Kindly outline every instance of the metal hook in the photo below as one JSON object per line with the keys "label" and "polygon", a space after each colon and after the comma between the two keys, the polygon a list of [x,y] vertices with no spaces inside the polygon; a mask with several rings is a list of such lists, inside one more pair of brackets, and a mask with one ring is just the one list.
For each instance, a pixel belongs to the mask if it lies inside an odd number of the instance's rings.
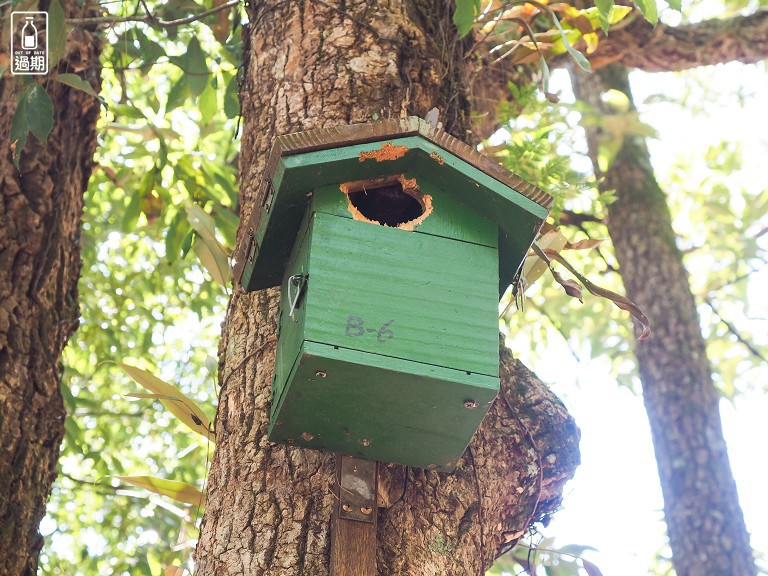
{"label": "metal hook", "polygon": [[[290,305],[289,316],[295,323],[297,321],[294,314],[306,286],[307,282],[307,276],[303,274],[294,274],[289,278],[288,287],[288,300]],[[296,291],[295,295],[292,293],[295,287]]]}

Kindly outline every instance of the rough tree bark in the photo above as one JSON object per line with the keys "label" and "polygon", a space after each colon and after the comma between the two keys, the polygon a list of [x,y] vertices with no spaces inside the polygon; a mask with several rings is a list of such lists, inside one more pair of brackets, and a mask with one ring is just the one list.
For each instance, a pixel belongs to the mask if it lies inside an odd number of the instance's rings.
{"label": "rough tree bark", "polygon": [[[423,116],[436,105],[446,128],[461,139],[467,136],[469,109],[465,92],[469,73],[449,13],[450,2],[432,0],[376,2],[348,0],[342,4],[309,0],[297,2],[253,2],[245,38],[245,75],[241,90],[244,124],[241,160],[241,221],[246,221],[255,208],[267,152],[278,134],[400,115],[401,111]],[[502,349],[502,392],[455,473],[445,474],[396,466],[382,467],[377,553],[379,574],[392,575],[483,574],[494,558],[516,541],[532,521],[547,516],[559,502],[562,489],[578,463],[578,430],[563,406],[534,375]],[[273,444],[266,440],[269,391],[273,369],[278,295],[276,289],[248,294],[235,287],[220,343],[221,388],[216,426],[217,444],[209,478],[208,501],[196,555],[197,575],[325,575],[329,573],[330,519],[336,499],[333,482],[334,458],[331,454]]]}
{"label": "rough tree bark", "polygon": [[[676,573],[680,576],[703,576],[713,574],[727,574],[731,576],[754,576],[756,569],[728,457],[719,414],[719,395],[712,382],[711,372],[694,299],[682,260],[665,197],[655,178],[644,137],[627,135],[621,150],[607,172],[601,173],[596,161],[598,128],[587,128],[589,148],[596,174],[604,179],[600,189],[616,191],[616,201],[608,207],[607,227],[620,265],[620,273],[628,296],[642,308],[652,322],[653,332],[649,339],[637,342],[635,348],[664,500],[665,516]],[[593,75],[573,74],[575,94],[603,113],[613,113],[599,97],[604,91],[616,88],[631,98],[627,69],[612,64]]]}
{"label": "rough tree bark", "polygon": [[[45,83],[54,105],[54,126],[46,147],[31,134],[20,159],[20,171],[13,165],[10,128],[20,84],[6,71],[0,79],[0,254],[0,560],[0,575],[36,575],[38,556],[44,540],[37,531],[55,475],[60,444],[63,436],[65,412],[60,391],[62,368],[60,353],[78,324],[79,312],[77,286],[80,270],[79,238],[83,196],[91,171],[96,139],[95,126],[100,104],[96,99],[57,82]],[[68,38],[67,53],[57,67],[61,72],[80,72],[97,90],[100,80],[99,41],[84,31]],[[0,65],[7,65],[9,40],[0,29]],[[83,15],[79,1],[61,1],[67,16]],[[10,8],[3,8],[0,21],[9,16]]]}

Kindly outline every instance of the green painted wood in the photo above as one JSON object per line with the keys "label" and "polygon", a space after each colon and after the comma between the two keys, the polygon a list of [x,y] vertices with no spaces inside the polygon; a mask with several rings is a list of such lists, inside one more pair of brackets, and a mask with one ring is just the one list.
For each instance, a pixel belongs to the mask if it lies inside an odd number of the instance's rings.
{"label": "green painted wood", "polygon": [[299,358],[279,399],[269,430],[269,440],[342,453],[369,459],[448,471],[453,469],[497,395],[499,378],[454,370],[306,341],[299,352]]}
{"label": "green painted wood", "polygon": [[[498,235],[496,223],[470,209],[443,190],[439,189],[429,180],[417,180],[420,192],[431,197],[433,208],[432,213],[420,224],[415,228],[415,232],[433,235],[497,248],[498,244]],[[312,201],[312,210],[352,219],[347,195],[341,191],[339,185],[328,185],[315,190]],[[404,173],[405,177],[410,179],[412,174]]]}
{"label": "green painted wood", "polygon": [[310,276],[306,300],[305,339],[378,354],[494,376],[498,375],[497,251],[493,248],[382,226],[316,212],[312,218],[312,241],[310,251]]}
{"label": "green painted wood", "polygon": [[[298,352],[304,340],[306,306],[304,300],[300,300],[300,305],[295,308],[293,318],[289,316],[290,308],[288,284],[291,276],[295,274],[304,274],[309,275],[309,256],[311,241],[310,212],[307,212],[299,232],[299,241],[295,244],[285,277],[281,286],[281,296],[277,335],[278,339],[275,362],[275,374],[271,391],[273,400],[279,397],[290,373],[298,358]],[[276,405],[273,401],[272,407],[273,411]]]}
{"label": "green painted wood", "polygon": [[[282,278],[301,219],[311,193],[319,187],[348,181],[368,179],[406,172],[421,181],[430,183],[478,214],[498,224],[501,255],[499,292],[503,292],[522,262],[537,231],[548,212],[546,208],[462,159],[421,136],[410,136],[383,142],[373,142],[307,152],[281,158],[275,165],[272,180],[275,191],[274,199],[256,224],[252,223],[258,247],[254,262],[245,262],[242,247],[239,253],[239,270],[243,270],[241,281],[248,291],[278,285]],[[402,157],[392,160],[361,159],[361,153],[379,150],[386,144],[407,148]]]}

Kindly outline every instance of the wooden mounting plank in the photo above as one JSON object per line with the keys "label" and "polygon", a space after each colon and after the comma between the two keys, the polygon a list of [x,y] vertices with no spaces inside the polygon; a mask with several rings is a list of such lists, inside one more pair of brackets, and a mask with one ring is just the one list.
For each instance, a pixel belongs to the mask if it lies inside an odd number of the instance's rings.
{"label": "wooden mounting plank", "polygon": [[[376,499],[376,464],[355,458],[336,454],[337,465],[336,478],[339,489],[339,501],[331,522],[331,553],[330,576],[376,576]],[[374,464],[370,475],[371,466],[366,466],[366,476],[354,477],[352,483],[342,480],[343,466],[354,466],[356,462],[363,462],[367,465]],[[349,505],[360,505],[361,496],[364,500],[372,497],[373,509],[364,516],[370,515],[370,520],[364,521],[351,519],[356,516],[360,517],[357,510],[352,511]],[[364,502],[362,506],[367,506],[370,502]],[[342,506],[346,506],[346,512],[342,510]]]}

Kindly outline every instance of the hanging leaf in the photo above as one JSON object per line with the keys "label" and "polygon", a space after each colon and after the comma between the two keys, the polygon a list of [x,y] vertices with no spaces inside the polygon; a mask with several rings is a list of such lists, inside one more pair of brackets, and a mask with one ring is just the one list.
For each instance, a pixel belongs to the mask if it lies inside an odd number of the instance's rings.
{"label": "hanging leaf", "polygon": [[552,14],[552,19],[556,27],[560,32],[563,43],[567,51],[578,65],[585,71],[591,71],[591,66],[589,62],[583,54],[574,48],[568,39],[567,35],[554,12]]}
{"label": "hanging leaf", "polygon": [[608,34],[609,29],[611,22],[611,17],[614,6],[614,0],[596,0],[595,4],[598,10],[598,21],[604,33]]}
{"label": "hanging leaf", "polygon": [[49,67],[54,70],[59,60],[64,56],[66,49],[66,43],[68,32],[68,28],[65,24],[64,12],[59,0],[52,0],[48,8],[48,31]]}
{"label": "hanging leaf", "polygon": [[26,144],[28,133],[32,132],[43,145],[47,147],[47,138],[53,127],[53,105],[49,96],[40,84],[34,83],[31,87],[21,94],[11,124],[10,139],[14,149],[13,160],[18,170],[21,152]]}
{"label": "hanging leaf", "polygon": [[455,0],[455,11],[453,17],[453,21],[459,32],[460,37],[464,37],[471,31],[476,19],[476,15],[479,15],[481,11],[481,5],[480,0]]}
{"label": "hanging leaf", "polygon": [[208,84],[209,77],[209,72],[205,55],[202,50],[199,41],[196,36],[193,36],[181,61],[182,67],[185,71],[187,76],[187,82],[190,91],[193,96],[198,96],[203,92]]}
{"label": "hanging leaf", "polygon": [[588,576],[603,576],[603,575],[599,568],[593,563],[582,558],[581,559],[582,563],[585,571],[586,571]]}
{"label": "hanging leaf", "polygon": [[215,245],[208,239],[198,234],[197,239],[191,247],[213,279],[219,284],[225,288],[227,288],[230,276],[230,269],[228,260],[226,254],[218,243]]}
{"label": "hanging leaf", "polygon": [[588,239],[583,239],[574,243],[567,242],[563,248],[565,250],[587,250],[595,248],[599,246],[603,243],[604,239],[594,239],[586,238]]}
{"label": "hanging leaf", "polygon": [[230,278],[230,267],[227,252],[215,237],[215,226],[213,218],[199,206],[195,204],[191,204],[186,207],[188,221],[197,233],[196,240],[192,246],[193,249],[206,269],[217,283],[226,288]]}
{"label": "hanging leaf", "polygon": [[596,285],[590,281],[583,275],[576,271],[574,267],[560,254],[547,251],[546,256],[559,262],[575,276],[591,294],[611,300],[618,307],[630,313],[636,328],[635,333],[637,340],[645,340],[651,333],[650,322],[638,306],[626,297],[609,290]]}
{"label": "hanging leaf", "polygon": [[211,430],[211,424],[209,418],[197,404],[170,384],[156,377],[150,373],[133,365],[117,362],[116,364],[128,373],[134,381],[157,396],[150,396],[160,400],[165,407],[183,423],[193,431],[215,442],[215,438]]}
{"label": "hanging leaf", "polygon": [[165,240],[165,244],[166,262],[173,263],[180,257],[182,243],[187,234],[191,231],[185,212],[179,210],[171,220],[166,231]]}
{"label": "hanging leaf", "polygon": [[198,101],[198,106],[201,116],[201,125],[207,125],[214,116],[217,110],[217,91],[212,84],[208,83],[203,91],[200,95]]}
{"label": "hanging leaf", "polygon": [[149,476],[114,476],[119,480],[155,493],[169,497],[177,501],[197,506],[205,506],[206,502],[206,498],[205,494],[195,487],[185,482],[170,480]]}
{"label": "hanging leaf", "polygon": [[583,303],[583,292],[581,286],[576,281],[563,278],[554,268],[549,268],[550,271],[554,278],[563,288],[567,295],[578,299],[580,303]]}
{"label": "hanging leaf", "polygon": [[[526,286],[530,286],[547,270],[549,263],[544,261],[535,252],[528,255],[523,266],[522,275],[525,280]],[[567,245],[567,238],[561,233],[559,229],[553,229],[548,232],[536,240],[536,245],[543,250],[551,250],[557,253]]]}
{"label": "hanging leaf", "polygon": [[166,103],[166,113],[176,108],[182,104],[189,95],[189,88],[186,75],[184,75],[172,85],[168,93],[168,97]]}
{"label": "hanging leaf", "polygon": [[651,24],[655,26],[658,22],[658,11],[656,3],[656,0],[634,0],[636,4],[640,10],[642,14]]}
{"label": "hanging leaf", "polygon": [[227,83],[224,98],[223,108],[225,114],[228,119],[232,119],[236,117],[240,114],[240,104],[238,94],[239,87],[237,75],[233,75]]}
{"label": "hanging leaf", "polygon": [[667,0],[667,4],[673,9],[679,12],[683,11],[682,10],[682,4],[681,0]]}
{"label": "hanging leaf", "polygon": [[103,101],[90,84],[85,81],[84,79],[77,75],[72,73],[65,73],[52,76],[52,79],[82,91]]}
{"label": "hanging leaf", "polygon": [[185,572],[183,568],[176,566],[166,566],[164,570],[164,576],[183,576]]}

